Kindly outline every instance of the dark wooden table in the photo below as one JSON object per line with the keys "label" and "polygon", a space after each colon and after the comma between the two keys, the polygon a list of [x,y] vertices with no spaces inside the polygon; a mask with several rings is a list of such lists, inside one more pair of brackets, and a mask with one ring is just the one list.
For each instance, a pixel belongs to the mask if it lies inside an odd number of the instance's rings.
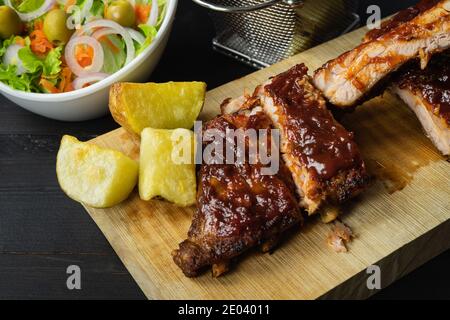
{"label": "dark wooden table", "polygon": [[[74,135],[84,141],[118,127],[110,116],[84,123],[66,123],[49,120],[27,112],[0,96],[0,299],[145,299],[143,294],[93,221],[79,204],[67,198],[58,187],[55,172],[55,158],[61,136],[65,134]],[[189,0],[180,0],[173,32],[166,51],[157,69],[149,79],[153,81],[186,80],[203,80],[212,88],[249,73],[254,70],[217,53],[211,49],[210,42],[214,32],[206,11],[195,6]],[[450,251],[438,257],[390,287],[377,294],[373,298],[450,298],[450,281],[447,275],[450,268]],[[82,289],[70,291],[66,286],[66,268],[70,265],[79,265],[82,273]],[[379,3],[385,16],[415,1],[362,1],[362,15],[368,4]]]}

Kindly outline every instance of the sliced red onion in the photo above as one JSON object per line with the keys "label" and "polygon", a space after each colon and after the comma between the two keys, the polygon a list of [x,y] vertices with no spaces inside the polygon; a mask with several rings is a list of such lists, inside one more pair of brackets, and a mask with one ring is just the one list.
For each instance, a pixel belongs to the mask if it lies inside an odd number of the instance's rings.
{"label": "sliced red onion", "polygon": [[94,30],[92,29],[101,28],[108,28],[114,30],[114,34],[119,34],[125,42],[126,46],[126,51],[127,55],[126,58],[125,65],[132,61],[135,56],[135,50],[132,37],[127,30],[117,23],[113,21],[104,19],[100,19],[88,23],[75,32],[72,38],[78,36],[82,34],[86,34],[90,35]]}
{"label": "sliced red onion", "polygon": [[91,74],[84,75],[76,78],[73,82],[73,86],[75,90],[77,90],[82,88],[87,84],[91,84],[91,83],[100,81],[104,79],[110,75],[106,73],[89,73]]}
{"label": "sliced red onion", "polygon": [[134,29],[130,28],[126,28],[126,29],[130,35],[132,39],[142,45],[145,41],[145,37],[138,31]]}
{"label": "sliced red onion", "polygon": [[100,29],[95,31],[92,35],[92,37],[98,40],[99,39],[104,36],[110,35],[113,34],[117,34],[117,30],[110,28],[100,28]]}
{"label": "sliced red onion", "polygon": [[[98,40],[99,39],[104,36],[110,35],[113,34],[117,34],[117,30],[110,28],[101,28],[93,33],[92,36],[93,37]],[[145,37],[139,32],[138,31],[131,28],[125,28],[126,30],[129,34],[131,38],[140,44],[143,44],[145,40]]]}
{"label": "sliced red onion", "polygon": [[[65,50],[65,57],[67,64],[74,74],[80,76],[88,74],[94,72],[99,72],[102,68],[104,61],[104,54],[103,49],[101,45],[95,38],[88,36],[79,36],[71,39],[67,44]],[[91,47],[94,51],[93,59],[92,64],[84,68],[79,64],[75,56],[75,50],[78,45],[83,45],[83,44]]]}
{"label": "sliced red onion", "polygon": [[156,0],[152,0],[151,9],[148,20],[147,20],[146,24],[151,26],[155,26],[157,23],[159,12],[158,1]]}
{"label": "sliced red onion", "polygon": [[79,29],[84,19],[89,17],[91,15],[90,11],[93,5],[93,0],[86,0],[83,5],[81,9],[78,5],[74,4],[67,8],[67,13],[72,15],[67,19],[66,26],[70,29],[75,29],[73,28]]}
{"label": "sliced red onion", "polygon": [[2,61],[5,66],[11,65],[15,65],[17,67],[16,70],[16,75],[20,75],[26,72],[26,68],[24,66],[22,61],[19,57],[18,55],[18,51],[23,48],[23,46],[18,44],[13,44],[9,46],[5,52],[3,57],[3,61]]}
{"label": "sliced red onion", "polygon": [[26,13],[22,13],[20,12],[12,5],[11,0],[5,0],[4,3],[15,10],[22,21],[28,22],[37,18],[41,16],[51,9],[55,3],[55,0],[45,0],[41,7],[40,7],[34,11]]}

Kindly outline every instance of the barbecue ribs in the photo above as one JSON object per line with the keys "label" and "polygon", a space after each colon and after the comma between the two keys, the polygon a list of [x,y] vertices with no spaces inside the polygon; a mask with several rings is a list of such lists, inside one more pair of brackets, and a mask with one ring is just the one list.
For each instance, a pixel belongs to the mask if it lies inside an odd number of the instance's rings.
{"label": "barbecue ribs", "polygon": [[364,189],[368,181],[368,176],[357,146],[353,139],[353,134],[340,125],[333,117],[331,113],[326,107],[326,103],[321,93],[312,84],[305,64],[300,64],[281,74],[276,76],[255,90],[259,97],[266,113],[272,119],[274,126],[280,130],[281,140],[281,151],[287,166],[292,174],[300,196],[301,204],[310,214],[314,213],[320,208],[334,211],[335,206],[354,196]]}
{"label": "barbecue ribs", "polygon": [[399,96],[415,113],[422,125],[426,133],[443,155],[450,156],[450,52],[445,52],[432,58],[426,69],[422,70],[415,64],[410,64],[401,69],[394,79],[391,90]]}
{"label": "barbecue ribs", "polygon": [[327,99],[336,106],[343,107],[354,106],[382,84],[381,80],[410,60],[420,58],[423,69],[432,55],[450,47],[450,0],[439,1],[433,0],[427,0],[414,7],[402,12],[395,18],[382,25],[380,29],[368,33],[363,43],[354,49],[343,54],[337,58],[328,62],[321,68],[316,71],[314,77],[314,83],[324,94]]}
{"label": "barbecue ribs", "polygon": [[[265,244],[263,251],[269,250],[284,231],[302,222],[302,215],[294,192],[295,188],[290,174],[281,162],[278,173],[271,175],[263,175],[261,171],[263,166],[260,162],[251,163],[247,160],[243,164],[223,164],[218,161],[203,164],[200,169],[198,181],[197,208],[188,235],[188,239],[179,244],[179,249],[172,253],[174,261],[187,277],[195,277],[205,267],[212,265],[213,276],[218,276],[227,270],[228,261],[249,249],[259,244]],[[215,129],[225,139],[227,129],[271,129],[270,120],[263,112],[261,107],[255,106],[257,99],[253,99],[248,106],[235,113],[220,116],[206,123],[203,130],[203,140],[204,150],[213,144],[220,143],[207,134],[207,129]],[[248,157],[250,141],[244,151],[237,148],[233,149],[235,153],[245,152]],[[279,153],[278,149],[268,151]],[[259,145],[265,141],[258,141]]]}
{"label": "barbecue ribs", "polygon": [[[328,221],[337,217],[336,206],[359,193],[367,186],[368,178],[364,163],[351,133],[338,123],[327,109],[325,101],[320,92],[312,85],[306,66],[302,63],[273,78],[256,89],[253,95],[246,95],[232,100],[228,99],[221,105],[222,115],[206,123],[203,132],[203,150],[217,142],[207,134],[209,129],[216,129],[224,138],[228,129],[279,129],[281,141],[280,148],[269,149],[270,153],[282,154],[278,172],[270,175],[261,175],[262,164],[245,162],[241,164],[203,163],[200,169],[196,212],[186,240],[173,253],[174,261],[188,277],[196,276],[206,266],[213,265],[213,275],[217,276],[227,270],[228,261],[250,248],[266,242],[266,250],[272,246],[284,231],[302,222],[301,208],[305,208],[311,215],[320,209],[328,214]],[[248,155],[251,143],[250,139],[244,152]],[[243,152],[237,148],[234,153]],[[265,141],[258,141],[258,146]]]}

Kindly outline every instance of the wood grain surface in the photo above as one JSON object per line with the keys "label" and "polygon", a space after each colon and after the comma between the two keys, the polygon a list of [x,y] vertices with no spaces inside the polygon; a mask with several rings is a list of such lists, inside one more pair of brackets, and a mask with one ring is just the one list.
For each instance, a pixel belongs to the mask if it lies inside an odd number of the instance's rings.
{"label": "wood grain surface", "polygon": [[[215,280],[208,272],[195,279],[187,279],[172,261],[170,253],[186,236],[194,208],[179,208],[161,200],[141,201],[136,192],[124,203],[109,209],[86,208],[148,298],[157,299],[315,299],[334,292],[333,297],[362,298],[371,294],[366,292],[365,270],[369,265],[380,263],[384,287],[449,247],[450,243],[447,230],[450,216],[450,163],[441,157],[422,132],[420,125],[408,108],[395,97],[387,93],[382,97],[376,98],[357,108],[355,112],[343,116],[340,120],[348,129],[354,131],[364,157],[375,180],[370,188],[360,197],[346,206],[343,219],[358,236],[350,245],[348,253],[336,254],[325,243],[330,227],[312,218],[303,230],[290,237],[271,255],[253,251],[242,257],[230,273]],[[312,70],[357,44],[365,31],[361,29],[300,54],[287,60],[208,92],[205,106],[200,118],[206,121],[219,112],[219,106],[223,99],[240,95],[246,89],[251,90],[269,77],[285,70],[296,63],[304,62]],[[92,140],[96,144],[116,149],[136,158],[140,148],[123,129],[118,129]],[[428,242],[422,239],[435,239]]]}

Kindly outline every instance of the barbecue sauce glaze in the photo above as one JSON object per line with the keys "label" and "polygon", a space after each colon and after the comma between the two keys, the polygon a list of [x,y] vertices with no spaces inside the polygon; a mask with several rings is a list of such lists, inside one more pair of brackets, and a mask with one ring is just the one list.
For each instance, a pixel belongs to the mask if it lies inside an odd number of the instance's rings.
{"label": "barbecue sauce glaze", "polygon": [[[189,234],[189,238],[197,238],[205,233],[215,235],[214,242],[221,241],[220,250],[213,249],[215,257],[229,258],[239,253],[263,240],[271,237],[302,221],[302,217],[300,212],[295,194],[295,187],[291,175],[280,159],[280,170],[275,175],[261,175],[261,169],[265,166],[260,163],[250,164],[247,160],[241,164],[231,164],[211,163],[202,165],[199,173],[198,210]],[[226,130],[247,129],[271,129],[270,119],[261,111],[251,115],[240,113],[220,116],[208,122],[204,127],[204,132],[210,129],[216,129],[225,137]],[[204,133],[203,139],[204,149],[207,145],[220,143],[216,140]],[[234,147],[235,156],[237,152],[245,152],[248,160],[248,143],[244,151]],[[203,228],[195,224],[203,222]],[[268,150],[268,152],[278,152],[278,150]]]}
{"label": "barbecue sauce glaze", "polygon": [[424,99],[429,103],[432,113],[443,119],[450,127],[450,52],[447,52],[433,57],[425,69],[421,70],[417,62],[409,64],[400,72],[397,80],[400,88],[403,89],[408,89],[414,92],[421,94]]}
{"label": "barbecue sauce glaze", "polygon": [[336,176],[338,172],[359,165],[364,166],[352,133],[336,122],[331,113],[327,108],[321,93],[312,85],[307,74],[308,70],[304,64],[299,64],[272,79],[272,82],[264,87],[274,100],[274,103],[282,107],[282,114],[278,117],[283,124],[284,134],[289,142],[289,151],[305,165],[312,174],[323,181]]}
{"label": "barbecue sauce glaze", "polygon": [[430,9],[437,4],[441,0],[422,0],[416,5],[403,10],[398,13],[391,19],[382,23],[380,28],[371,30],[367,33],[365,37],[365,41],[373,40],[385,34],[399,26],[404,23],[412,20],[419,15],[424,12]]}

